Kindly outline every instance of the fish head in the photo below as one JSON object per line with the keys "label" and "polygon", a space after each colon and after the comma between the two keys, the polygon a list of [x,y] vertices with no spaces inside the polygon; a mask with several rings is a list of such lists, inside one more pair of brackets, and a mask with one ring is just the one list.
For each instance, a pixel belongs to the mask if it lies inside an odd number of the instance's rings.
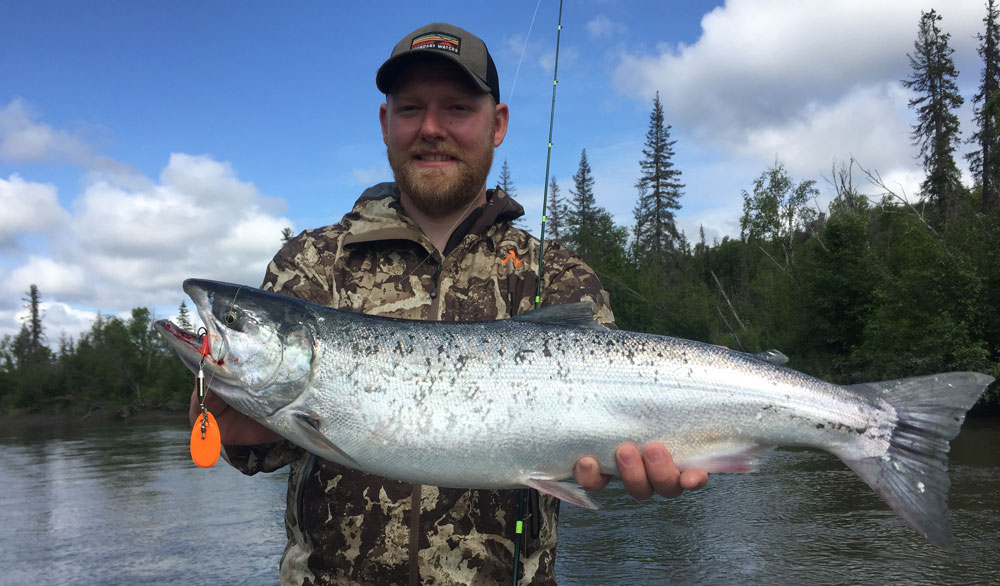
{"label": "fish head", "polygon": [[311,313],[304,303],[289,303],[286,297],[249,287],[199,279],[187,279],[182,287],[191,298],[205,326],[205,333],[201,336],[186,331],[169,322],[157,322],[157,328],[193,372],[203,366],[205,373],[205,384],[230,405],[253,418],[264,419],[297,399],[311,379],[315,348]]}

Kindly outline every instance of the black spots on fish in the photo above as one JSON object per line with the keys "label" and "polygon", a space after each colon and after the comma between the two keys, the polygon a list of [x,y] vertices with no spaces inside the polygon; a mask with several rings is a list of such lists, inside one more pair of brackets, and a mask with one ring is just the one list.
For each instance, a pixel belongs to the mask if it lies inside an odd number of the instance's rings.
{"label": "black spots on fish", "polygon": [[860,435],[865,435],[868,431],[868,427],[855,427],[845,423],[839,422],[830,422],[828,421],[825,426],[821,423],[816,424],[816,429],[823,429],[827,427],[834,431],[851,434],[852,433]]}
{"label": "black spots on fish", "polygon": [[542,352],[544,357],[549,358],[553,355],[547,344],[544,347]]}
{"label": "black spots on fish", "polygon": [[530,361],[531,357],[534,353],[534,350],[526,349],[519,349],[514,355],[513,359],[516,364],[522,364]]}
{"label": "black spots on fish", "polygon": [[447,351],[444,345],[443,344],[438,346],[437,351],[439,355],[445,355]]}

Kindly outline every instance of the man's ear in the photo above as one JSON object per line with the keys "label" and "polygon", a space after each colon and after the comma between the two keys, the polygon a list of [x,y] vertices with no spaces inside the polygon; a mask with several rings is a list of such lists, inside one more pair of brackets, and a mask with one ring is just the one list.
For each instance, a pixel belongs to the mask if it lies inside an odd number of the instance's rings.
{"label": "man's ear", "polygon": [[509,120],[509,110],[506,103],[498,103],[495,107],[494,132],[494,139],[493,141],[494,147],[499,147],[502,143],[505,137]]}
{"label": "man's ear", "polygon": [[379,114],[379,118],[382,131],[383,139],[384,143],[388,146],[388,112],[387,108],[388,104],[388,97],[387,102],[380,105]]}

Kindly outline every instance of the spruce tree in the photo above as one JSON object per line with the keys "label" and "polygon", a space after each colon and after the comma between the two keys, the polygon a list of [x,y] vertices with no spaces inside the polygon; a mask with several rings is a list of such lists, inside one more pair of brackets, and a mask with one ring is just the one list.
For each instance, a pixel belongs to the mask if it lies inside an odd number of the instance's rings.
{"label": "spruce tree", "polygon": [[983,21],[985,25],[985,34],[977,35],[980,42],[978,51],[983,60],[984,67],[978,91],[973,98],[974,105],[974,118],[977,128],[970,141],[979,148],[968,154],[971,172],[982,188],[981,210],[985,213],[995,212],[1000,214],[1000,196],[997,191],[1000,187],[1000,132],[998,121],[996,100],[1000,100],[1000,60],[1000,12],[997,8],[995,0],[987,0],[987,14]]}
{"label": "spruce tree", "polygon": [[[505,159],[502,165],[498,185],[508,196],[513,197],[516,193],[516,188],[512,179],[507,160]],[[512,222],[514,226],[522,229],[526,229],[525,218],[526,217],[522,216]]]}
{"label": "spruce tree", "polygon": [[574,187],[570,189],[571,201],[565,208],[564,239],[588,264],[595,268],[610,266],[624,262],[624,247],[627,240],[627,231],[615,225],[612,217],[604,208],[597,205],[593,190],[594,182],[585,149],[583,149],[577,173],[573,177]]}
{"label": "spruce tree", "polygon": [[635,185],[639,192],[638,202],[634,210],[635,225],[634,232],[636,249],[648,258],[662,261],[668,251],[673,250],[680,237],[675,224],[675,211],[680,209],[681,189],[685,186],[679,181],[681,173],[674,165],[673,161],[675,140],[670,140],[671,126],[665,124],[663,109],[657,92],[650,117],[645,146],[642,152],[644,157],[640,162],[641,176]]}
{"label": "spruce tree", "polygon": [[507,160],[505,159],[502,165],[499,180],[499,186],[504,192],[513,197],[516,193],[516,188],[512,180]]}
{"label": "spruce tree", "polygon": [[550,179],[546,216],[546,229],[548,233],[548,237],[554,240],[559,240],[565,232],[565,205],[560,194],[560,189],[554,176]]}
{"label": "spruce tree", "polygon": [[178,318],[177,316],[178,325],[182,328],[189,331],[193,330],[193,325],[190,319],[190,312],[186,306],[186,302],[183,299],[178,309]]}
{"label": "spruce tree", "polygon": [[907,54],[913,70],[910,79],[901,81],[905,86],[916,91],[918,95],[909,101],[909,106],[916,108],[918,122],[913,128],[914,145],[919,146],[926,178],[921,185],[922,194],[943,211],[946,219],[952,219],[957,213],[958,201],[962,191],[959,172],[953,157],[959,138],[959,120],[955,110],[964,103],[955,82],[957,74],[951,55],[953,51],[948,44],[950,35],[941,31],[937,24],[943,18],[933,9],[928,12],[922,12],[913,54]]}
{"label": "spruce tree", "polygon": [[570,189],[571,201],[567,209],[567,241],[576,249],[578,253],[585,257],[585,250],[589,235],[592,235],[596,226],[596,201],[593,194],[594,181],[586,154],[586,150],[583,148],[577,172],[573,177],[574,187]]}

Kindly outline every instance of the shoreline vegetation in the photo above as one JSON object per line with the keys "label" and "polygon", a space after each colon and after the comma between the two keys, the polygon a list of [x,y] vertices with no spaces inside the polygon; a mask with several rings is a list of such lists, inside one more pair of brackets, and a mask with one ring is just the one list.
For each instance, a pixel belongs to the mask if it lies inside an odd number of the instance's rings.
{"label": "shoreline vegetation", "polygon": [[108,425],[144,423],[151,422],[155,423],[176,421],[178,425],[187,426],[187,409],[147,408],[127,406],[116,410],[96,408],[83,413],[70,411],[48,412],[14,412],[0,415],[0,429],[7,431],[14,431],[23,429],[88,425]]}

